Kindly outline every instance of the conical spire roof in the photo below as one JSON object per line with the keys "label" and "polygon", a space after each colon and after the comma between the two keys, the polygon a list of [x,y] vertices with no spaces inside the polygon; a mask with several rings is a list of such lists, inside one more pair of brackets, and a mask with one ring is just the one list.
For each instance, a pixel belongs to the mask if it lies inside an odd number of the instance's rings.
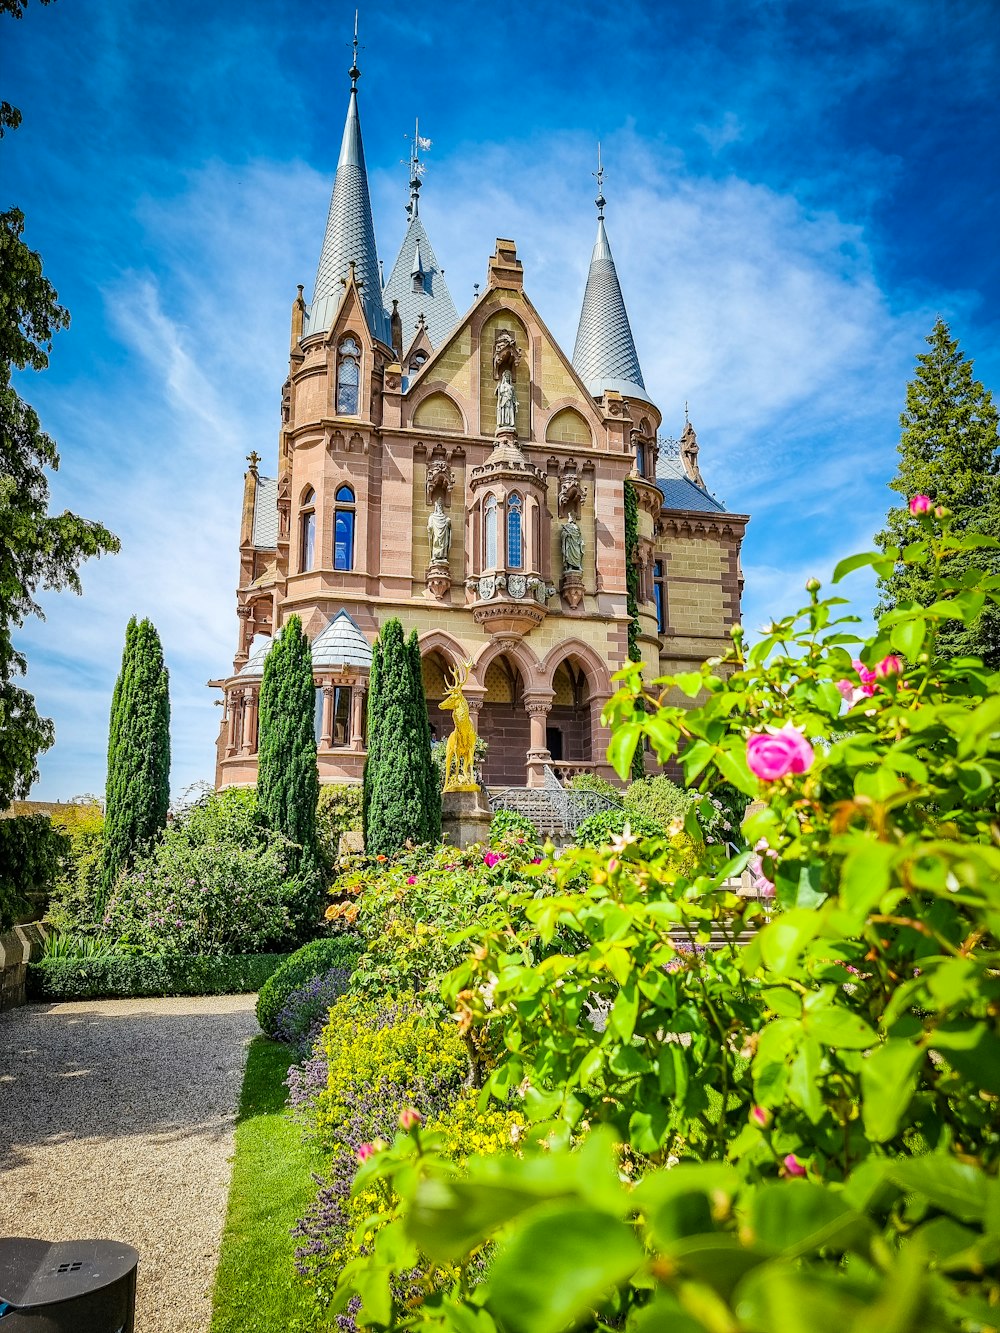
{"label": "conical spire roof", "polygon": [[458,314],[421,218],[413,214],[383,294],[386,308],[390,311],[393,299],[397,300],[401,323],[404,355],[414,340],[418,318],[422,313],[425,317],[427,333],[433,347],[438,347],[458,321]]}
{"label": "conical spire roof", "polygon": [[605,227],[603,212],[605,201],[599,192],[597,237],[592,255],[572,362],[591,395],[598,398],[607,390],[614,390],[624,395],[650,401],[646,390],[620,285]]}
{"label": "conical spire roof", "polygon": [[387,343],[390,339],[388,320],[382,302],[380,275],[358,108],[356,81],[358,75],[356,64],[351,71],[352,83],[346,120],[313,297],[304,332],[309,333],[324,331],[331,326],[344,289],[352,260],[371,334]]}

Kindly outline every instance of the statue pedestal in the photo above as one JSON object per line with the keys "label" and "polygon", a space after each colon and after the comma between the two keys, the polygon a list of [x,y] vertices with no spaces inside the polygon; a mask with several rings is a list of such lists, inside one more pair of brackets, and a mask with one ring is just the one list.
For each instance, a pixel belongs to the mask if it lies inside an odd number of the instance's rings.
{"label": "statue pedestal", "polygon": [[560,583],[560,591],[563,601],[571,608],[575,610],[580,606],[584,596],[584,583],[582,571],[570,570],[563,574]]}
{"label": "statue pedestal", "polygon": [[487,842],[492,815],[484,795],[481,791],[444,792],[442,796],[442,836],[455,847],[463,848],[473,843]]}
{"label": "statue pedestal", "polygon": [[452,583],[449,562],[432,562],[428,567],[425,581],[427,589],[435,598],[442,599],[449,591]]}

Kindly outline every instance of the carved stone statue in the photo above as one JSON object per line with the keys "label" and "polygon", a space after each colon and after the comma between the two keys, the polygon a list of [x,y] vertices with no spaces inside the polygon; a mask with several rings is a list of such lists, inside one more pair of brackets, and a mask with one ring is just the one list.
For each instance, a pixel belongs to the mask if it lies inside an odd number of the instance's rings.
{"label": "carved stone statue", "polygon": [[680,440],[680,454],[686,473],[695,484],[704,489],[705,484],[701,474],[698,461],[699,447],[695,431],[691,423],[687,421]]}
{"label": "carved stone statue", "polygon": [[561,549],[563,568],[564,572],[582,572],[583,568],[584,541],[582,531],[574,516],[570,515],[562,525],[561,534]]}
{"label": "carved stone statue", "polygon": [[445,512],[442,499],[439,495],[435,502],[434,508],[429,516],[427,526],[430,539],[431,553],[431,563],[436,564],[444,564],[448,562],[452,536],[452,525],[450,517]]}
{"label": "carved stone statue", "polygon": [[504,369],[496,388],[497,404],[497,430],[513,430],[516,426],[516,416],[518,408],[515,387],[509,370]]}
{"label": "carved stone statue", "polygon": [[521,351],[517,346],[514,336],[509,329],[500,329],[497,334],[493,352],[493,379],[500,379],[504,370],[514,374],[521,357]]}

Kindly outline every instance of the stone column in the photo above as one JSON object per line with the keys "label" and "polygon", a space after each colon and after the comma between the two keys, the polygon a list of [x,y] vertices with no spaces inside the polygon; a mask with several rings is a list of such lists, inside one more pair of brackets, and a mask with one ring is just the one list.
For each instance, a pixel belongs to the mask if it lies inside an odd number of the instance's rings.
{"label": "stone column", "polygon": [[247,604],[237,606],[237,613],[239,621],[239,647],[235,662],[237,668],[242,667],[249,658],[249,645],[253,637],[252,628],[252,607]]}
{"label": "stone column", "polygon": [[330,749],[332,742],[334,687],[332,681],[326,679],[322,686],[323,699],[321,725],[321,734],[319,744],[320,748]]}
{"label": "stone column", "polygon": [[609,779],[618,777],[607,761],[606,755],[611,736],[610,728],[601,724],[601,713],[610,696],[608,693],[591,697],[589,701],[591,745],[591,759],[598,774]]}
{"label": "stone column", "polygon": [[364,748],[364,738],[363,729],[367,689],[362,683],[358,682],[352,686],[352,704],[350,745],[353,750],[361,752]]}
{"label": "stone column", "polygon": [[226,695],[226,724],[227,724],[225,752],[227,759],[236,753],[237,747],[238,695],[236,691],[229,691]]}
{"label": "stone column", "polygon": [[254,697],[254,692],[252,688],[248,687],[242,691],[242,733],[239,753],[248,755],[254,752],[252,729],[253,711],[252,705]]}
{"label": "stone column", "polygon": [[546,732],[546,721],[551,708],[553,693],[549,691],[544,694],[525,694],[524,707],[528,715],[530,728],[529,749],[526,758],[526,786],[531,787],[540,787],[544,785],[544,767],[551,762],[551,756],[547,747]]}

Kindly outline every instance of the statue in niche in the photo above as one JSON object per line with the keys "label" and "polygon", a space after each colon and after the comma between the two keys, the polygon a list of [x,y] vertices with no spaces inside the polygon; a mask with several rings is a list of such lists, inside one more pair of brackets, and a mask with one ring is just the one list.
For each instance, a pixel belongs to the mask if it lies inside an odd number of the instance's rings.
{"label": "statue in niche", "polygon": [[583,566],[584,544],[583,533],[574,515],[570,514],[562,525],[561,532],[561,552],[564,573],[576,572],[582,574]]}
{"label": "statue in niche", "polygon": [[513,430],[516,426],[516,416],[518,408],[515,387],[509,370],[505,369],[502,374],[496,388],[497,406],[497,430]]}
{"label": "statue in niche", "polygon": [[442,498],[439,494],[435,501],[434,508],[428,519],[427,527],[430,540],[432,564],[446,564],[448,561],[452,537],[452,521],[445,511]]}

